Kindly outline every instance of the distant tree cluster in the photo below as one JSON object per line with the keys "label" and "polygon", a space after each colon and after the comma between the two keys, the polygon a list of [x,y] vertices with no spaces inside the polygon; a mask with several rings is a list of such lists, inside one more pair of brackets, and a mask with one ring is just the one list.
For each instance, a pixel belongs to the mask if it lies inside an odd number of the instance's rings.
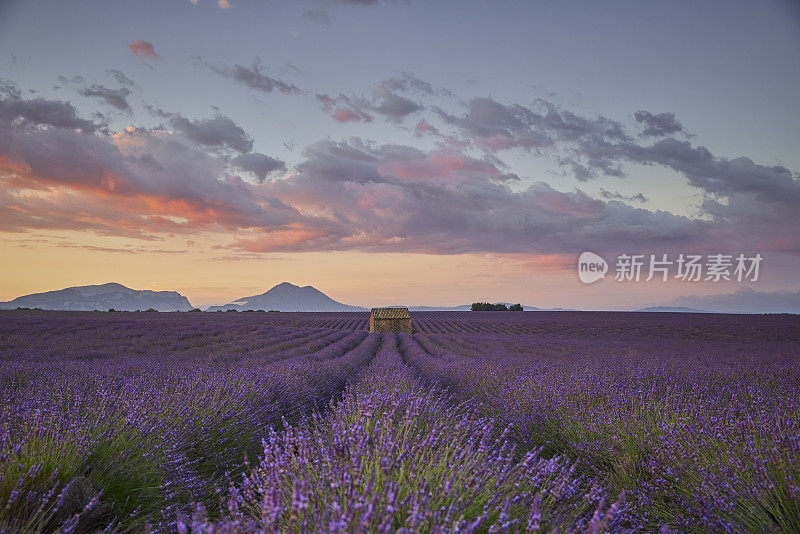
{"label": "distant tree cluster", "polygon": [[[262,309],[254,310],[252,309],[242,310],[242,313],[268,313]],[[228,308],[230,309],[220,310],[221,309],[216,310],[216,313],[221,313],[226,312],[224,313],[233,312],[238,313],[239,311],[238,309]],[[278,310],[269,310],[269,313],[276,313]],[[201,310],[196,310],[199,311]]]}
{"label": "distant tree cluster", "polygon": [[498,303],[494,304],[486,302],[477,302],[472,304],[471,309],[473,311],[523,311],[522,305],[518,303],[510,306],[510,307],[503,304]]}

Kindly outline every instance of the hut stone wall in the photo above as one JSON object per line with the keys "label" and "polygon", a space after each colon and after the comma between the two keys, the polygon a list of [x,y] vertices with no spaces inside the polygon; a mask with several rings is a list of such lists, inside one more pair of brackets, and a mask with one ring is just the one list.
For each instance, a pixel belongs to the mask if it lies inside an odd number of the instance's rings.
{"label": "hut stone wall", "polygon": [[377,332],[381,333],[390,332],[398,333],[403,332],[413,333],[410,314],[407,308],[373,308],[370,313],[370,332]]}

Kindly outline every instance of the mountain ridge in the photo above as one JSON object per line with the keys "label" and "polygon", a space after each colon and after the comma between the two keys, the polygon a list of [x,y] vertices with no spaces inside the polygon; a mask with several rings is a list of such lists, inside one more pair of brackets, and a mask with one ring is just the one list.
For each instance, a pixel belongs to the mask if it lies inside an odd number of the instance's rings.
{"label": "mountain ridge", "polygon": [[256,310],[290,312],[309,312],[316,311],[323,312],[346,311],[366,311],[368,308],[346,305],[331,298],[324,293],[309,285],[301,287],[287,282],[283,282],[274,286],[262,294],[237,299],[227,304],[219,306],[211,306],[205,310],[211,312],[233,310],[241,311],[250,310]]}
{"label": "mountain ridge", "polygon": [[645,312],[668,313],[715,313],[713,312],[687,307],[675,306],[660,305],[656,306],[645,307],[635,310],[635,312]]}
{"label": "mountain ridge", "polygon": [[192,309],[192,305],[186,297],[175,291],[134,290],[116,282],[110,282],[103,284],[67,287],[63,289],[29,294],[18,297],[10,301],[0,302],[0,309],[14,309],[18,307],[68,311],[89,311],[98,310],[105,311],[112,308],[121,311],[143,311],[149,309],[154,309],[158,311],[188,311]]}
{"label": "mountain ridge", "polygon": [[[38,308],[50,310],[77,311],[108,310],[131,311],[153,309],[160,311],[189,311],[193,307],[186,297],[175,291],[134,290],[114,281],[102,284],[70,287],[20,296],[10,301],[0,302],[0,311],[19,308]],[[746,288],[733,293],[693,297],[679,297],[665,304],[617,311],[679,313],[800,313],[800,291],[761,292]],[[206,311],[245,310],[310,311],[369,311],[367,307],[348,305],[335,300],[313,286],[298,286],[288,282],[281,282],[264,293],[241,298],[220,306],[209,306]],[[402,306],[418,312],[433,311],[470,311],[471,304],[453,306],[438,306],[422,305]],[[524,305],[524,311],[579,311],[574,309],[556,308],[542,308]]]}

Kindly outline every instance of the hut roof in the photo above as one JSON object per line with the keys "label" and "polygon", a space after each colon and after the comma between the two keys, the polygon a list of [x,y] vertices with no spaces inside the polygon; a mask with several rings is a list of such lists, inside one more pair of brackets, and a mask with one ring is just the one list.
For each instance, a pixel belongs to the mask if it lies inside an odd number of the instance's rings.
{"label": "hut roof", "polygon": [[410,318],[410,314],[408,308],[394,307],[392,308],[374,308],[370,311],[374,319],[406,319]]}

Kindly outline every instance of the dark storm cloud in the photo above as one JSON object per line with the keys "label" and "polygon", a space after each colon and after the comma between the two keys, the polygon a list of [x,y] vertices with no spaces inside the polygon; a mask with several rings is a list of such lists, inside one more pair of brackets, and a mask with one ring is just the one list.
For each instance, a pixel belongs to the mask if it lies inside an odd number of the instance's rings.
{"label": "dark storm cloud", "polygon": [[643,135],[650,136],[666,136],[683,131],[683,126],[675,118],[674,113],[668,112],[656,114],[655,115],[647,111],[637,111],[634,115],[635,120],[639,123],[643,123],[646,127],[643,131]]}
{"label": "dark storm cloud", "polygon": [[299,88],[288,82],[268,75],[261,66],[260,61],[256,59],[249,67],[236,64],[232,66],[219,66],[211,64],[204,64],[212,71],[224,77],[231,79],[240,84],[250,89],[266,93],[270,93],[276,90],[285,93],[300,93]]}
{"label": "dark storm cloud", "polygon": [[286,167],[285,162],[260,153],[252,153],[248,154],[243,154],[236,157],[231,160],[232,164],[242,170],[252,173],[258,178],[259,182],[263,182],[269,174],[279,171],[285,171]]}
{"label": "dark storm cloud", "polygon": [[96,84],[83,88],[78,92],[83,96],[93,98],[97,98],[103,101],[107,104],[121,111],[131,113],[131,108],[127,101],[127,97],[132,93],[128,88],[115,89],[111,89],[101,85]]}
{"label": "dark storm cloud", "polygon": [[207,146],[220,147],[225,146],[241,153],[248,153],[252,148],[253,142],[244,130],[228,117],[219,115],[212,119],[190,120],[178,114],[171,118],[170,123],[174,129],[184,134],[187,138],[196,143]]}

